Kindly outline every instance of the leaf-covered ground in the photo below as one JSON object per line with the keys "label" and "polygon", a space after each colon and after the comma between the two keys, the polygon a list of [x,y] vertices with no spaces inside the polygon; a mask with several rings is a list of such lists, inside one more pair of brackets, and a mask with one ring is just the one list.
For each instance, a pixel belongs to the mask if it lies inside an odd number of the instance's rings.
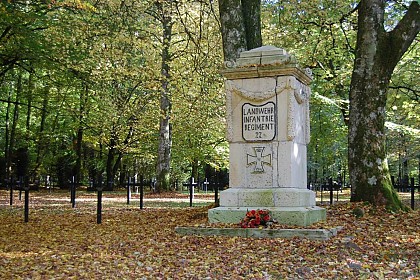
{"label": "leaf-covered ground", "polygon": [[[312,227],[324,228],[342,226],[343,230],[335,237],[327,241],[312,241],[304,239],[260,239],[229,237],[180,236],[175,233],[175,226],[206,226],[207,207],[162,207],[147,199],[146,209],[139,210],[137,199],[127,206],[123,194],[118,197],[105,194],[102,225],[96,224],[96,200],[94,194],[78,195],[76,208],[72,209],[67,194],[58,192],[52,193],[40,192],[31,194],[29,223],[23,223],[23,201],[15,199],[14,206],[9,206],[8,191],[0,191],[0,279],[420,279],[420,214],[419,210],[406,213],[390,213],[361,204],[341,203],[328,208],[327,221]],[[355,207],[363,208],[366,214],[358,219],[352,214]],[[202,197],[211,201],[211,195]]]}

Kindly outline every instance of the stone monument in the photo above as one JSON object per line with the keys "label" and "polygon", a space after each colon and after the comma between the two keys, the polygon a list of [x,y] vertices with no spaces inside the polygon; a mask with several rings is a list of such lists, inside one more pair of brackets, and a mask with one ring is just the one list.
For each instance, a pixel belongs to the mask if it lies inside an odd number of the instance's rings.
{"label": "stone monument", "polygon": [[271,46],[265,46],[242,52],[239,59],[222,72],[226,79],[225,85],[227,93],[227,139],[229,143],[230,153],[229,189],[220,192],[220,207],[210,209],[208,215],[210,223],[238,223],[245,215],[248,210],[257,209],[268,209],[274,219],[283,224],[306,226],[326,218],[326,210],[315,205],[315,192],[307,189],[307,146],[310,138],[309,115],[309,105],[311,73],[309,69],[304,71],[299,68],[294,57],[282,49]]}

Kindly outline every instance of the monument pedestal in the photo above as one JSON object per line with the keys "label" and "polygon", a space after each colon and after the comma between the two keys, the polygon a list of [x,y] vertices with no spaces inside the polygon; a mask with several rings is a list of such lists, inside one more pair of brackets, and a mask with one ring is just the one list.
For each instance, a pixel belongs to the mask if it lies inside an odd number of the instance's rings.
{"label": "monument pedestal", "polygon": [[326,210],[315,205],[315,193],[307,189],[307,157],[306,152],[309,141],[309,102],[310,90],[308,86],[311,80],[310,72],[301,70],[293,57],[282,49],[270,46],[266,46],[242,52],[234,68],[226,69],[223,73],[226,78],[227,106],[227,138],[230,150],[229,189],[220,192],[220,207],[208,210],[209,223],[239,223],[249,210],[268,209],[272,218],[283,224],[305,226],[326,219]]}
{"label": "monument pedestal", "polygon": [[249,189],[231,188],[221,192],[220,205],[230,207],[307,207],[315,206],[315,192],[306,189],[286,188]]}
{"label": "monument pedestal", "polygon": [[270,211],[270,216],[279,223],[287,225],[308,226],[312,224],[326,219],[326,213],[325,209],[317,206],[310,207],[219,207],[209,210],[209,223],[231,223],[238,224],[245,216],[248,210],[266,209]]}
{"label": "monument pedestal", "polygon": [[220,193],[220,207],[208,210],[209,223],[237,223],[246,216],[247,211],[261,209],[268,209],[272,218],[281,224],[307,226],[319,221],[326,219],[326,210],[315,205],[315,192],[305,189],[285,188],[250,189],[231,188]]}

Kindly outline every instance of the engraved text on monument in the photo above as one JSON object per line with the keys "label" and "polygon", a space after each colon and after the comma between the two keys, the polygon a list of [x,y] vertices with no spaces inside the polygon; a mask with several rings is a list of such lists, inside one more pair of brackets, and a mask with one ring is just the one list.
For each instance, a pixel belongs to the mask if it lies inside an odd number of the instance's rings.
{"label": "engraved text on monument", "polygon": [[273,140],[276,134],[276,104],[272,102],[268,102],[262,105],[255,105],[248,103],[243,104],[242,109],[242,135],[244,140],[249,141],[269,141]]}

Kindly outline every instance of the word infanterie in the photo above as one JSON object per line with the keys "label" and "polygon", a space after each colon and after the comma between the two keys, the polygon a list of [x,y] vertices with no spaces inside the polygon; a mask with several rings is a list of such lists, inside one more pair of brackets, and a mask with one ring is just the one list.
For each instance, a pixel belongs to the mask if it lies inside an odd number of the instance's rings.
{"label": "word infanterie", "polygon": [[276,105],[272,102],[268,102],[262,105],[254,105],[249,103],[245,103],[242,107],[242,133],[244,140],[249,141],[270,141],[274,139],[276,132]]}

